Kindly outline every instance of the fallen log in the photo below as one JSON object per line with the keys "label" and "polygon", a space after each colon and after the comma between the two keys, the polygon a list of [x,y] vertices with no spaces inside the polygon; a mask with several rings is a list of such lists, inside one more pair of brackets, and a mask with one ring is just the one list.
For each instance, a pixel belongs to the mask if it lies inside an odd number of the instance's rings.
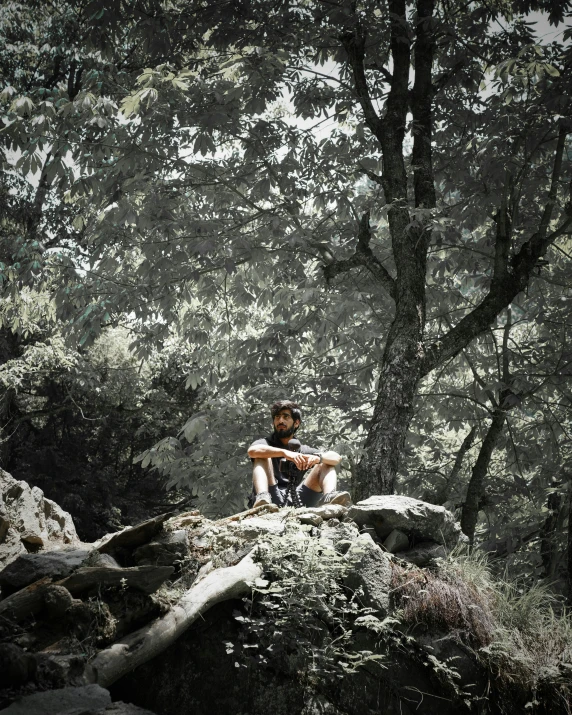
{"label": "fallen log", "polygon": [[149,541],[162,530],[164,522],[173,516],[172,511],[158,516],[132,527],[127,527],[121,531],[111,535],[102,538],[96,548],[101,553],[109,553],[119,548],[125,547],[130,548],[141,545]]}
{"label": "fallen log", "polygon": [[89,680],[106,688],[127,673],[161,653],[180,637],[200,615],[217,603],[240,596],[249,591],[251,583],[262,574],[262,567],[253,561],[252,552],[234,566],[216,569],[194,584],[172,608],[161,618],[127,636],[101,652],[91,662],[88,675]]}
{"label": "fallen log", "polygon": [[155,592],[169,577],[175,570],[173,566],[148,566],[142,566],[121,568],[111,567],[85,567],[79,569],[66,578],[56,583],[68,589],[74,596],[95,586],[119,586],[131,587],[149,594]]}
{"label": "fallen log", "polygon": [[11,619],[17,622],[31,615],[34,615],[43,609],[44,605],[44,596],[46,587],[52,583],[52,578],[47,576],[29,585],[17,592],[10,595],[0,602],[0,615],[9,615]]}

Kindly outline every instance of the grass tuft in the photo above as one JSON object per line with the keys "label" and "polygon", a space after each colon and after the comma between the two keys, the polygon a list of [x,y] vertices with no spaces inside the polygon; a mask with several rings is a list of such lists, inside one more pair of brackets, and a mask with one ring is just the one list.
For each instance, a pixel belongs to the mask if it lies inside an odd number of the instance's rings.
{"label": "grass tuft", "polygon": [[412,628],[422,625],[455,633],[459,640],[472,647],[480,661],[492,672],[497,673],[499,687],[543,694],[543,698],[558,705],[563,713],[572,713],[572,619],[567,612],[557,613],[558,600],[544,584],[528,586],[520,582],[500,579],[492,576],[485,553],[464,553],[456,551],[450,554],[435,571],[411,569],[393,562],[393,593],[397,606],[402,609],[402,623]]}

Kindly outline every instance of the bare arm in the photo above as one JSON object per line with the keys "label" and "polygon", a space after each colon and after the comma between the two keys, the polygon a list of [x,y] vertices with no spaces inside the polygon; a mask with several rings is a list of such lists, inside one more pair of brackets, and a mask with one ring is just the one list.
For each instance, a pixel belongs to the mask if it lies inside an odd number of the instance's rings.
{"label": "bare arm", "polygon": [[285,449],[274,447],[267,445],[253,445],[248,450],[248,456],[252,459],[285,458],[295,463],[297,468],[303,470],[307,469],[309,466],[307,457],[312,455],[305,455]]}
{"label": "bare arm", "polygon": [[321,453],[322,463],[332,466],[336,466],[342,461],[342,456],[331,450],[329,450]]}
{"label": "bare arm", "polygon": [[335,466],[341,462],[342,458],[338,453],[330,450],[321,453],[321,455],[312,455],[302,454],[285,449],[274,447],[267,445],[253,445],[248,450],[248,456],[252,459],[285,458],[295,463],[298,469],[305,470],[317,464],[322,463],[331,466]]}

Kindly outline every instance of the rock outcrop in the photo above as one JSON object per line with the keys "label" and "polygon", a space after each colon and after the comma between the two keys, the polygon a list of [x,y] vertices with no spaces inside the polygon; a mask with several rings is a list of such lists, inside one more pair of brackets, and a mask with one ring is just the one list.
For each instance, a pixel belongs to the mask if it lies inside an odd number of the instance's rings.
{"label": "rock outcrop", "polygon": [[389,552],[419,566],[426,566],[438,558],[444,557],[449,549],[461,544],[467,544],[468,540],[461,530],[452,513],[444,508],[412,498],[398,495],[373,496],[350,507],[349,516],[363,529],[368,531]]}
{"label": "rock outcrop", "polygon": [[45,497],[41,489],[37,487],[31,488],[26,482],[17,480],[0,468],[0,569],[22,554],[60,548],[66,545],[80,544],[71,515],[64,511],[53,501]]}
{"label": "rock outcrop", "polygon": [[112,703],[109,691],[95,684],[83,686],[62,688],[33,694],[22,698],[0,711],[0,715],[88,715],[140,715],[153,715],[150,710],[143,709],[131,704],[120,702]]}
{"label": "rock outcrop", "polygon": [[[135,715],[145,708],[160,715],[238,712],[253,715],[360,715],[365,712],[426,715],[500,712],[517,715],[535,695],[534,686],[524,686],[517,694],[495,684],[498,676],[478,654],[491,643],[496,628],[487,613],[488,596],[441,569],[450,549],[465,541],[452,515],[442,508],[404,497],[373,497],[347,509],[338,505],[309,509],[281,509],[270,504],[213,522],[197,512],[160,516],[89,544],[74,544],[73,527],[49,528],[44,518],[41,551],[18,555],[0,573],[0,709],[0,714],[76,712]],[[14,502],[24,493],[38,505],[44,499],[10,477],[11,498],[4,510],[4,533],[25,534],[30,526],[14,517]],[[39,534],[41,522],[36,505],[31,522]],[[57,698],[72,708],[58,710]]]}

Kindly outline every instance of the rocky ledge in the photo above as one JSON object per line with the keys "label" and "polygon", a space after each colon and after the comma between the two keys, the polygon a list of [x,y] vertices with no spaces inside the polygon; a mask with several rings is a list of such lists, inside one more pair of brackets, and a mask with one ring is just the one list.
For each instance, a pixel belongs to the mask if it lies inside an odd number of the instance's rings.
{"label": "rocky ledge", "polygon": [[[347,509],[336,505],[310,509],[281,509],[270,504],[213,522],[196,512],[166,514],[88,544],[79,544],[70,516],[40,494],[3,473],[1,485],[6,527],[0,540],[4,566],[0,576],[0,713],[125,713],[154,712],[159,715],[184,712],[359,715],[366,712],[401,713],[518,713],[538,691],[538,682],[514,689],[478,652],[490,653],[496,627],[488,611],[489,595],[462,581],[446,563],[450,550],[466,542],[452,514],[442,508],[403,496],[374,496]],[[38,535],[33,553],[26,545],[29,533]]]}

